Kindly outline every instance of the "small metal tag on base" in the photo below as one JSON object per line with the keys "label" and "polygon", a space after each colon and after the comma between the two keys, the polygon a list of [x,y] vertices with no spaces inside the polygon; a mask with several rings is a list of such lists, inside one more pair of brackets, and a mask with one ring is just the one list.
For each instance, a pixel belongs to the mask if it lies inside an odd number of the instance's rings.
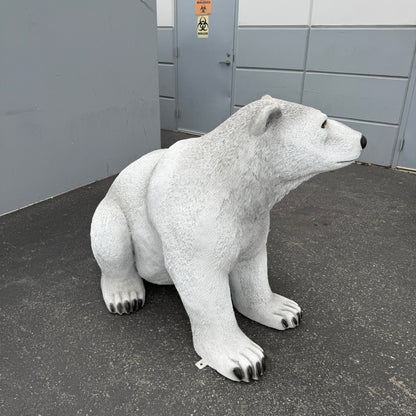
{"label": "small metal tag on base", "polygon": [[208,364],[202,359],[195,364],[199,369],[201,369],[205,368]]}

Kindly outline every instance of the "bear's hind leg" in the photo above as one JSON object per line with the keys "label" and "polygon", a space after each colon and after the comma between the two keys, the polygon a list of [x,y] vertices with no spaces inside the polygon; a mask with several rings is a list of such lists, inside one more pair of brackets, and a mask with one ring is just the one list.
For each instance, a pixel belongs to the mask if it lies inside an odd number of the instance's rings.
{"label": "bear's hind leg", "polygon": [[145,299],[145,290],[142,278],[138,275],[134,263],[134,255],[130,232],[126,219],[122,211],[116,202],[107,197],[99,204],[94,214],[91,226],[91,243],[93,252],[102,273],[101,278],[101,288],[103,297],[106,305],[109,311],[120,315],[137,311],[143,306]]}

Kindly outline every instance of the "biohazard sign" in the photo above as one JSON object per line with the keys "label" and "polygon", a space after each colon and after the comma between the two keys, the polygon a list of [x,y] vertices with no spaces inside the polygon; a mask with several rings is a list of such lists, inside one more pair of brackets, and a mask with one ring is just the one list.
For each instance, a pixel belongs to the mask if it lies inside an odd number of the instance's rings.
{"label": "biohazard sign", "polygon": [[200,38],[208,38],[209,30],[209,16],[198,16],[197,21],[197,37]]}
{"label": "biohazard sign", "polygon": [[212,6],[212,0],[195,0],[195,15],[209,15],[211,14]]}

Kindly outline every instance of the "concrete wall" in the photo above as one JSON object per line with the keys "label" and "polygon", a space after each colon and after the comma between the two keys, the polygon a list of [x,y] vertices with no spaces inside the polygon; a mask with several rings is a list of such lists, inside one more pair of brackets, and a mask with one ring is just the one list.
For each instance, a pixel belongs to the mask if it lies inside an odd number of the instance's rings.
{"label": "concrete wall", "polygon": [[68,1],[36,0],[5,0],[0,5],[0,212],[4,213],[114,174],[145,153],[160,147],[157,63],[156,0],[123,0],[115,2],[111,0]]}

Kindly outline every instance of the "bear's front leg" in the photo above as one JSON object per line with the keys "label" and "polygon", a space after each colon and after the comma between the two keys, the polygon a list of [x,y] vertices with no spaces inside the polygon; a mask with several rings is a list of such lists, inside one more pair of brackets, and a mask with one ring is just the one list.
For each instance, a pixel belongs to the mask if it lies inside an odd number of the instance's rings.
{"label": "bear's front leg", "polygon": [[266,246],[263,246],[259,253],[250,259],[246,259],[238,263],[231,273],[230,278],[232,297],[234,305],[239,312],[245,316],[261,324],[280,330],[284,330],[289,328],[293,328],[299,325],[302,314],[301,309],[297,303],[280,295],[273,293],[269,285],[267,269],[267,253]]}
{"label": "bear's front leg", "polygon": [[265,357],[262,349],[245,335],[238,326],[233,309],[227,273],[218,272],[208,263],[194,260],[188,261],[167,261],[169,273],[173,280],[190,319],[192,330],[194,347],[198,355],[205,360],[208,365],[226,377],[234,381],[248,381],[259,378],[265,372]]}

